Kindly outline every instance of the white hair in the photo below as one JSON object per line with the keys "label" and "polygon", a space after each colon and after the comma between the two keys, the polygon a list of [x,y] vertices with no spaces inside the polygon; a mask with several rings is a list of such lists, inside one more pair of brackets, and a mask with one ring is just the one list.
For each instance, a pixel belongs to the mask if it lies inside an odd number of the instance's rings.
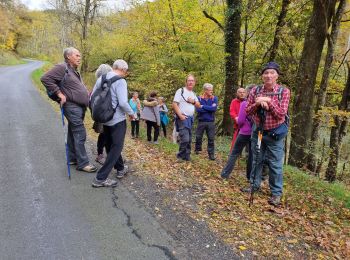
{"label": "white hair", "polygon": [[105,74],[106,74],[111,71],[112,71],[112,67],[110,65],[106,64],[101,64],[98,68],[95,73],[96,78],[98,78]]}
{"label": "white hair", "polygon": [[73,53],[73,52],[77,51],[79,52],[76,48],[72,47],[67,47],[69,48],[64,49],[63,54],[64,59],[67,60],[68,58],[69,55],[70,57]]}
{"label": "white hair", "polygon": [[209,83],[205,83],[203,86],[203,90],[208,90],[209,88],[213,89],[213,85]]}
{"label": "white hair", "polygon": [[117,59],[113,64],[113,69],[117,69],[127,71],[128,69],[128,65],[126,61],[121,59]]}

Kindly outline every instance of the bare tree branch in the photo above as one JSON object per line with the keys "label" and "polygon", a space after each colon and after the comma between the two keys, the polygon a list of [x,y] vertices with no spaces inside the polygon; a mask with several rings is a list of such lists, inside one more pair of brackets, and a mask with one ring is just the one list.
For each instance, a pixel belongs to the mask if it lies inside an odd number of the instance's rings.
{"label": "bare tree branch", "polygon": [[333,77],[334,80],[335,78],[336,77],[338,72],[340,68],[343,64],[346,59],[347,55],[350,51],[350,47],[344,54],[342,60],[335,73]]}
{"label": "bare tree branch", "polygon": [[204,10],[202,11],[205,17],[211,20],[218,25],[218,26],[222,31],[226,31],[225,30],[222,24],[214,17],[210,15]]}

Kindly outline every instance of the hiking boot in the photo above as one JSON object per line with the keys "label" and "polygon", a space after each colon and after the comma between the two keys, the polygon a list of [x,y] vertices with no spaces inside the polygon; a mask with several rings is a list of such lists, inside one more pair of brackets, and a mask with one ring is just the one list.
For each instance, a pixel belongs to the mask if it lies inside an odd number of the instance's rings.
{"label": "hiking boot", "polygon": [[269,204],[275,206],[280,206],[281,204],[281,196],[272,195],[268,201]]}
{"label": "hiking boot", "polygon": [[92,183],[92,187],[96,188],[105,187],[116,187],[117,183],[117,182],[118,181],[114,180],[108,178],[105,180],[104,181],[100,181],[95,178]]}
{"label": "hiking boot", "polygon": [[209,155],[209,160],[215,161],[216,159],[214,155]]}
{"label": "hiking boot", "polygon": [[69,165],[76,165],[77,163],[77,161],[75,160],[71,160],[73,161],[69,161]]}
{"label": "hiking boot", "polygon": [[222,174],[220,175],[223,180],[228,180],[229,179],[229,175],[227,174]]}
{"label": "hiking boot", "polygon": [[181,158],[177,158],[176,161],[176,163],[182,163],[187,161]]}
{"label": "hiking boot", "polygon": [[99,154],[96,158],[95,161],[102,165],[105,163],[105,158],[103,154]]}
{"label": "hiking boot", "polygon": [[116,177],[120,179],[124,177],[128,172],[129,171],[129,167],[126,165],[125,165],[123,170],[119,171],[117,171],[116,176]]}
{"label": "hiking boot", "polygon": [[195,150],[195,154],[198,155],[201,153],[201,150]]}
{"label": "hiking boot", "polygon": [[155,141],[152,143],[158,145],[160,143],[157,141]]}
{"label": "hiking boot", "polygon": [[78,169],[76,170],[83,171],[89,173],[95,172],[97,171],[97,167],[91,164],[88,165],[80,169]]}
{"label": "hiking boot", "polygon": [[191,162],[191,158],[182,158],[177,156],[176,162],[178,163]]}
{"label": "hiking boot", "polygon": [[260,188],[255,188],[257,187],[252,188],[250,185],[249,187],[243,188],[240,189],[241,192],[247,193],[251,193],[252,191],[253,188],[253,192],[259,192],[260,190]]}

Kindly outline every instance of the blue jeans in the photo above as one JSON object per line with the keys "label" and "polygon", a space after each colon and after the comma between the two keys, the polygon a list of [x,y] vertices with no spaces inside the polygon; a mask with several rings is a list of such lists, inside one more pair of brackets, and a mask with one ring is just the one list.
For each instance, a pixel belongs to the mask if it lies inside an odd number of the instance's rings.
{"label": "blue jeans", "polygon": [[231,153],[230,154],[227,162],[220,175],[224,178],[228,178],[230,174],[231,174],[234,168],[235,164],[236,161],[241,154],[244,148],[245,147],[249,147],[247,164],[246,167],[246,175],[248,180],[250,179],[250,175],[252,167],[252,156],[251,147],[250,143],[251,137],[250,135],[243,135],[239,134],[234,144],[234,146]]}
{"label": "blue jeans", "polygon": [[283,191],[283,170],[284,148],[284,138],[277,140],[268,135],[263,135],[260,152],[261,153],[257,154],[257,142],[258,138],[256,129],[252,132],[251,146],[253,157],[253,167],[250,178],[250,182],[253,183],[253,188],[259,188],[262,180],[262,172],[263,164],[266,164],[269,168],[269,184],[272,195],[281,196]]}
{"label": "blue jeans", "polygon": [[86,135],[86,131],[83,120],[85,116],[86,108],[80,106],[70,102],[64,103],[64,114],[68,122],[68,126],[67,143],[69,150],[69,161],[77,161],[77,168],[81,169],[89,164],[89,159],[85,147]]}

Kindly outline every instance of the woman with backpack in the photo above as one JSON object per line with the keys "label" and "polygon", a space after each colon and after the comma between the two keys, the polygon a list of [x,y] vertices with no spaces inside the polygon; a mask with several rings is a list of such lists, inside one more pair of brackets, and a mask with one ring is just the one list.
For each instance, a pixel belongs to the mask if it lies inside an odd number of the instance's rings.
{"label": "woman with backpack", "polygon": [[[237,123],[239,128],[239,132],[227,162],[221,173],[221,177],[224,179],[228,179],[234,168],[236,161],[242,152],[244,147],[248,147],[248,156],[246,168],[246,176],[249,181],[250,177],[250,173],[252,168],[252,155],[250,141],[251,140],[252,124],[251,118],[247,116],[246,112],[247,100],[241,101],[238,117]],[[255,85],[251,85],[245,89],[248,96],[250,91]]]}
{"label": "woman with backpack", "polygon": [[147,129],[147,138],[148,142],[152,143],[152,127],[154,130],[153,143],[158,145],[158,140],[160,124],[160,115],[156,92],[151,92],[147,100],[144,100],[143,103],[144,107],[141,114],[141,119],[145,120],[146,121]]}
{"label": "woman with backpack", "polygon": [[[97,156],[95,160],[97,162],[101,164],[102,165],[104,164],[105,160],[103,153],[105,145],[105,136],[103,132],[103,125],[102,123],[94,122],[93,127],[93,128],[97,134],[98,132],[97,149]],[[96,71],[95,75],[97,79],[111,71],[112,71],[112,67],[110,65],[106,64],[101,64]]]}
{"label": "woman with backpack", "polygon": [[159,103],[160,119],[161,125],[165,139],[167,136],[166,126],[167,126],[169,122],[169,118],[167,114],[168,113],[168,109],[165,103],[165,99],[163,97],[159,97]]}

